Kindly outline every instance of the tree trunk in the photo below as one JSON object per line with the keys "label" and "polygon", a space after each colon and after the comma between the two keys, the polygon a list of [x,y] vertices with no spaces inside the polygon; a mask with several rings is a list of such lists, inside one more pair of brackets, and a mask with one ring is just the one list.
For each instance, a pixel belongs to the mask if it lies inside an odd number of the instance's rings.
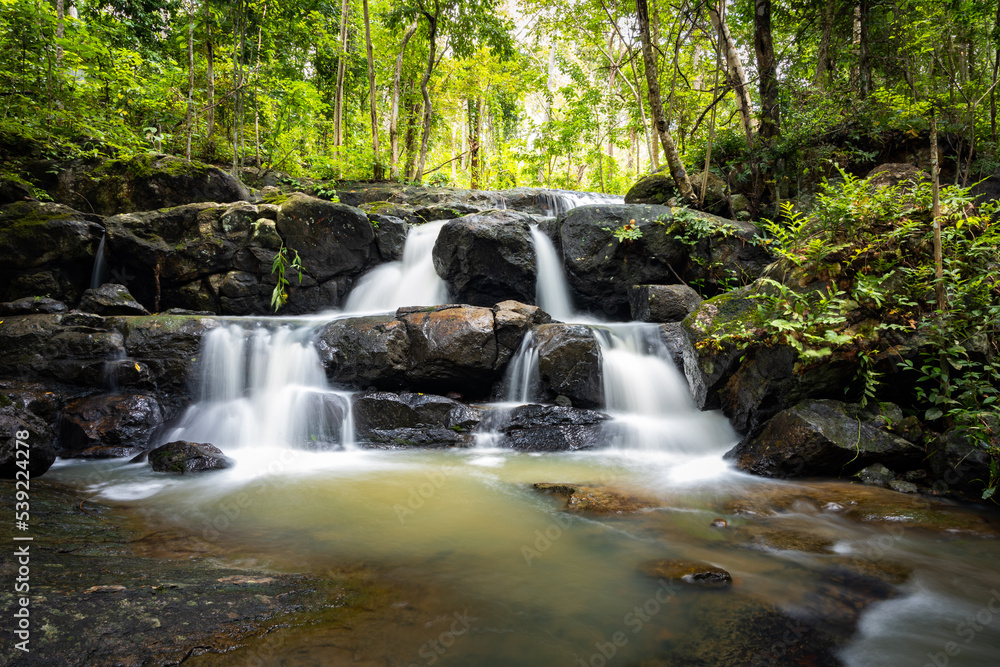
{"label": "tree trunk", "polygon": [[708,7],[709,15],[717,34],[722,53],[727,64],[726,79],[730,87],[734,91],[737,107],[748,144],[752,143],[754,129],[751,99],[746,77],[739,54],[724,15],[724,3],[716,4],[712,1]]}
{"label": "tree trunk", "polygon": [[400,94],[400,82],[406,46],[418,28],[418,23],[415,19],[405,32],[396,61],[394,72],[389,133],[390,137],[390,178],[397,181],[399,177],[399,140],[398,133]]}
{"label": "tree trunk", "polygon": [[[420,108],[420,103],[416,101],[412,101],[407,106],[407,128],[405,138],[405,146],[407,158],[404,172],[408,179],[413,179],[415,172],[416,158],[417,154],[416,145],[416,123]],[[412,92],[413,82],[411,81],[409,87],[409,92]]]}
{"label": "tree trunk", "polygon": [[194,30],[194,0],[188,0],[188,11],[189,25],[187,45],[188,55],[189,77],[188,81],[189,85],[185,123],[186,133],[186,146],[185,153],[187,161],[191,161],[191,155],[193,124],[193,100],[195,77],[193,40]]}
{"label": "tree trunk", "polygon": [[[62,39],[64,35],[64,23],[65,17],[64,4],[64,0],[56,0],[56,9],[57,21],[55,35],[57,40]],[[61,70],[63,57],[63,49],[61,43],[56,42],[56,64],[57,70]]]}
{"label": "tree trunk", "polygon": [[254,106],[254,116],[255,138],[254,146],[255,154],[255,166],[259,169],[262,163],[260,152],[259,90],[260,88],[260,68],[263,28],[266,16],[268,6],[265,1],[262,13],[260,23],[258,27],[258,37],[256,57],[256,64],[254,70],[255,85],[253,98]]}
{"label": "tree trunk", "polygon": [[479,190],[481,175],[481,160],[480,147],[482,124],[482,99],[478,97],[475,101],[471,99],[467,100],[468,112],[469,138],[470,168],[470,190]]}
{"label": "tree trunk", "polygon": [[863,99],[867,98],[871,91],[871,65],[870,50],[868,30],[868,21],[870,10],[870,0],[860,0],[859,4],[860,12],[859,58],[860,90]]}
{"label": "tree trunk", "polygon": [[771,0],[755,0],[754,27],[755,47],[759,76],[759,93],[761,101],[759,134],[761,138],[768,141],[780,135],[778,96],[779,92],[776,63],[771,28]]}
{"label": "tree trunk", "polygon": [[339,43],[341,51],[338,62],[336,85],[334,117],[334,144],[337,155],[337,160],[341,177],[343,176],[343,121],[344,90],[344,82],[346,71],[346,62],[348,42],[348,18],[350,7],[350,0],[343,0],[341,7]]}
{"label": "tree trunk", "polygon": [[363,0],[363,7],[368,68],[368,74],[370,93],[370,108],[373,154],[373,180],[380,181],[384,177],[382,165],[380,161],[380,152],[376,100],[374,61],[369,16],[368,0]]}
{"label": "tree trunk", "polygon": [[642,41],[643,56],[649,93],[649,99],[653,120],[660,138],[670,172],[683,202],[690,205],[695,205],[697,201],[689,178],[672,139],[666,119],[664,118],[659,86],[657,64],[651,41],[648,11],[646,0],[636,0],[637,13]]}
{"label": "tree trunk", "polygon": [[860,74],[862,31],[862,11],[861,0],[855,0],[853,11],[852,46],[854,58],[850,71],[850,76],[849,80],[852,90],[860,90]]}
{"label": "tree trunk", "polygon": [[[1000,43],[998,43],[996,52],[994,56],[994,60],[992,78],[993,87],[991,91],[991,132],[994,143],[1000,141],[1000,137],[998,137],[997,116],[997,88],[998,74],[1000,74]],[[998,3],[997,14],[995,25],[995,30],[1000,30],[1000,3]]]}
{"label": "tree trunk", "polygon": [[206,95],[207,99],[206,120],[206,139],[210,140],[214,132],[215,126],[215,88],[214,65],[214,46],[211,20],[210,3],[204,2],[206,30]]}
{"label": "tree trunk", "polygon": [[821,91],[825,89],[829,66],[829,52],[834,20],[833,19],[834,7],[836,0],[827,0],[823,13],[823,21],[822,34],[818,50],[817,61],[817,65],[813,82],[816,88]]}
{"label": "tree trunk", "polygon": [[425,13],[429,26],[429,47],[426,67],[420,86],[423,99],[423,118],[420,153],[414,179],[418,182],[422,181],[429,144],[429,140],[433,115],[433,108],[428,88],[429,83],[436,61],[436,40],[438,15]]}

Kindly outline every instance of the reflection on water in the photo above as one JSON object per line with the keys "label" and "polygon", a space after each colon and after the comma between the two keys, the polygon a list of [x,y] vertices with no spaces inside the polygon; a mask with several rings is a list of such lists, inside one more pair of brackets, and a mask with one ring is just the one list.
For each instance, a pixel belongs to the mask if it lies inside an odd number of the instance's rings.
{"label": "reflection on water", "polygon": [[[354,562],[375,567],[384,581],[419,583],[396,601],[408,609],[405,622],[391,603],[353,640],[357,663],[394,664],[437,664],[530,665],[604,664],[592,657],[614,649],[612,665],[672,655],[693,664],[739,664],[757,658],[772,665],[775,653],[751,630],[776,611],[794,618],[833,617],[858,600],[854,581],[839,574],[845,562],[874,562],[873,571],[913,571],[899,596],[871,607],[841,658],[849,665],[923,664],[952,641],[962,644],[960,655],[949,657],[951,665],[995,665],[1000,644],[1000,614],[990,611],[992,590],[1000,590],[997,540],[858,523],[803,502],[776,516],[756,519],[732,513],[733,500],[812,492],[809,486],[758,480],[724,469],[717,456],[626,450],[550,455],[516,453],[505,450],[320,452],[246,448],[233,451],[236,467],[200,476],[168,477],[139,464],[63,462],[50,473],[54,478],[85,486],[103,501],[123,501],[146,514],[152,531],[186,531],[232,562],[252,562],[279,570],[319,572]],[[530,484],[541,481],[604,484],[656,499],[660,507],[629,516],[588,516],[565,511],[562,499],[535,491]],[[732,591],[669,587],[638,573],[643,561],[665,558],[695,559],[723,567],[734,576]],[[289,635],[300,665],[319,659],[345,628],[316,624]],[[424,644],[460,626],[453,613],[476,618],[442,654]],[[790,656],[808,656],[816,647],[809,638],[786,650]],[[407,626],[397,636],[374,629],[393,621]],[[713,472],[705,482],[678,472],[686,468]],[[978,614],[986,624],[957,628]],[[725,529],[710,525],[720,516],[729,523]],[[720,644],[712,638],[719,633],[731,635]],[[1000,595],[991,605],[1000,613]]]}

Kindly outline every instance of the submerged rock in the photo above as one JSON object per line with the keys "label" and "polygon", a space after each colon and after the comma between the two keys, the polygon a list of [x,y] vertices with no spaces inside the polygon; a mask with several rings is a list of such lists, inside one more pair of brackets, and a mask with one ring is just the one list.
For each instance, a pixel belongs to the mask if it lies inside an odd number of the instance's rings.
{"label": "submerged rock", "polygon": [[769,477],[839,476],[877,462],[883,462],[904,467],[918,465],[925,454],[923,450],[912,443],[881,430],[858,414],[857,407],[833,400],[802,401],[792,408],[783,411],[770,420],[758,436],[744,439],[726,456],[735,460],[739,469]]}
{"label": "submerged rock", "polygon": [[655,502],[637,496],[633,494],[605,487],[559,483],[537,483],[532,486],[537,490],[563,496],[568,496],[566,510],[602,514],[623,514],[632,513],[645,509],[656,506]]}
{"label": "submerged rock", "polygon": [[218,448],[211,444],[182,441],[174,441],[151,450],[148,454],[148,459],[153,470],[159,472],[185,474],[185,473],[228,468],[233,465],[232,461],[221,452]]}
{"label": "submerged rock", "polygon": [[727,587],[732,585],[732,577],[728,571],[708,563],[678,559],[646,561],[639,566],[640,572],[649,577],[671,581],[680,581],[685,583],[711,587]]}

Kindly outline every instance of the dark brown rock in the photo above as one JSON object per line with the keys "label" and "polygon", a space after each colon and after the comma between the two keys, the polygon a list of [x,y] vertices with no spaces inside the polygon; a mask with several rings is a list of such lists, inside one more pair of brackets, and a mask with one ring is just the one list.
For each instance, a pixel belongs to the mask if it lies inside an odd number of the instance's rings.
{"label": "dark brown rock", "polygon": [[154,397],[141,394],[112,394],[91,396],[70,402],[63,409],[59,426],[59,441],[63,449],[80,451],[97,446],[114,446],[144,448],[153,432],[162,422],[161,408]]}
{"label": "dark brown rock", "polygon": [[554,394],[568,397],[574,406],[588,408],[601,408],[604,404],[603,376],[601,371],[602,357],[600,346],[592,329],[585,325],[553,324],[541,325],[535,328],[534,333],[538,354],[539,371],[544,389]]}
{"label": "dark brown rock", "polygon": [[198,472],[228,468],[232,466],[232,461],[221,452],[218,448],[211,444],[182,441],[175,441],[156,448],[148,453],[148,458],[153,470],[159,472],[185,474],[191,472]]}
{"label": "dark brown rock", "polygon": [[727,587],[732,585],[732,577],[728,571],[708,563],[678,559],[666,559],[662,560],[647,561],[639,566],[639,570],[645,575],[653,578],[711,587]]}

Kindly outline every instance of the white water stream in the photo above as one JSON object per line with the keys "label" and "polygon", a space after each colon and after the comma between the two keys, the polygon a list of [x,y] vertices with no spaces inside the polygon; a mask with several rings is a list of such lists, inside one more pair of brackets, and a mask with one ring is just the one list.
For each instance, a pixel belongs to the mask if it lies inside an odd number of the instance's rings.
{"label": "white water stream", "polygon": [[[125,501],[143,510],[152,524],[195,534],[232,560],[294,571],[318,571],[352,561],[380,568],[387,579],[424,581],[436,591],[434,600],[405,597],[416,619],[386,643],[371,642],[353,653],[364,664],[526,665],[624,665],[677,651],[706,651],[703,657],[682,664],[754,664],[726,662],[712,642],[738,643],[736,634],[700,640],[708,627],[728,628],[740,600],[748,598],[792,610],[814,589],[813,579],[839,558],[870,556],[871,545],[878,545],[880,559],[902,563],[916,572],[903,596],[872,608],[840,658],[850,666],[934,665],[939,653],[953,665],[994,666],[1000,653],[1000,612],[981,624],[967,643],[956,624],[989,608],[991,590],[1000,586],[996,563],[1000,550],[992,541],[944,539],[914,531],[891,534],[820,512],[797,510],[771,520],[781,526],[817,532],[833,542],[834,553],[764,552],[742,547],[732,533],[709,527],[722,514],[735,526],[747,520],[728,514],[728,502],[795,485],[752,478],[732,470],[721,457],[739,438],[719,413],[699,413],[654,324],[597,322],[575,315],[559,257],[550,240],[535,228],[532,232],[538,259],[538,304],[557,320],[590,326],[601,347],[609,442],[603,450],[560,454],[529,454],[488,447],[449,451],[372,451],[355,448],[349,393],[329,386],[312,340],[314,326],[329,319],[313,317],[297,325],[267,320],[225,323],[204,338],[196,401],[160,441],[180,439],[214,443],[238,462],[234,468],[200,476],[174,477],[154,473],[143,463],[60,461],[49,475],[82,485],[104,500]],[[447,302],[447,291],[429,259],[443,220],[411,229],[402,260],[376,268],[359,282],[340,316]],[[637,565],[650,558],[695,558],[725,566],[737,581],[732,594],[686,589],[636,626],[632,611],[654,598],[657,584],[636,573]],[[630,517],[603,519],[563,511],[559,500],[530,489],[533,482],[605,483],[657,497],[662,507]],[[531,402],[538,393],[538,355],[530,335],[508,367],[506,406]],[[473,629],[446,652],[421,652],[441,631],[434,620],[464,610],[475,613]],[[287,664],[324,664],[331,651],[327,628],[317,626]],[[237,653],[203,664],[246,664],[248,656]],[[948,641],[961,642],[959,655],[944,654]],[[620,631],[625,643],[608,643]]]}

